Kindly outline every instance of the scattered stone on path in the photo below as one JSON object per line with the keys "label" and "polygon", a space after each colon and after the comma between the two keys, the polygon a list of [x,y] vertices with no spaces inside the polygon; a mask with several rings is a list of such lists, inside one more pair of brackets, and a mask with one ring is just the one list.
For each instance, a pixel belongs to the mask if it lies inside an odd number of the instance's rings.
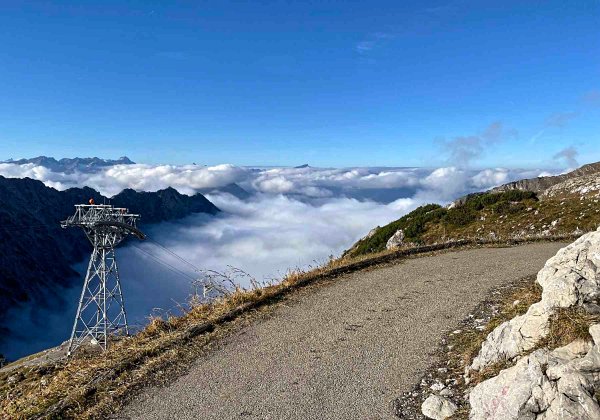
{"label": "scattered stone on path", "polygon": [[454,403],[447,399],[438,395],[432,394],[424,401],[421,407],[422,413],[427,417],[436,420],[442,420],[452,416],[456,411],[457,407]]}

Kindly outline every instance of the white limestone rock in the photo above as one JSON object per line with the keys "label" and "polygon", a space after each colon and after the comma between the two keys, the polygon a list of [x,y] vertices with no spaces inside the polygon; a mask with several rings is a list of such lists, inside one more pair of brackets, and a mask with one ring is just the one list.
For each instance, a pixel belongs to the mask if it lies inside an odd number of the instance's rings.
{"label": "white limestone rock", "polygon": [[457,406],[451,401],[446,398],[433,394],[424,401],[421,407],[422,414],[429,418],[436,420],[442,420],[452,416],[457,410]]}
{"label": "white limestone rock", "polygon": [[386,245],[386,249],[390,250],[398,247],[402,245],[405,237],[404,232],[402,229],[398,229],[390,238],[387,242]]}
{"label": "white limestone rock", "polygon": [[367,235],[363,238],[361,239],[364,240],[369,239],[374,236],[376,232],[380,229],[380,226],[377,226],[369,231]]}
{"label": "white limestone rock", "polygon": [[[560,419],[600,419],[600,406],[594,396],[594,384],[600,377],[600,347],[597,342],[591,343],[579,340],[553,351],[540,349],[520,359],[514,366],[502,371],[495,377],[485,381],[474,387],[469,396],[471,408],[470,420],[521,419],[549,420]],[[597,338],[600,331],[600,323],[590,328]]]}
{"label": "white limestone rock", "polygon": [[570,245],[562,249],[553,257],[547,261],[543,269],[538,273],[537,282],[543,287],[542,300],[530,307],[526,314],[517,317],[500,325],[488,335],[478,355],[474,360],[470,368],[474,370],[479,370],[501,360],[510,360],[525,352],[534,348],[537,342],[548,334],[548,325],[550,317],[556,309],[580,305],[584,307],[589,304],[596,304],[600,296],[600,230],[586,234]]}

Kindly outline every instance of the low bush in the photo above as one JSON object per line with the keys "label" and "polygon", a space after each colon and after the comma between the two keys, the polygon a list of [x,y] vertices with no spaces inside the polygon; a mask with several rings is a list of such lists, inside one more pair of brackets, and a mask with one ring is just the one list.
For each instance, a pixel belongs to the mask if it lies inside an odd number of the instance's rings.
{"label": "low bush", "polygon": [[460,206],[448,210],[445,216],[444,221],[450,225],[457,227],[465,226],[473,222],[477,219],[477,215],[476,211],[469,207],[465,206]]}
{"label": "low bush", "polygon": [[425,231],[425,225],[430,222],[439,222],[445,215],[447,210],[439,205],[435,204],[429,204],[420,207],[391,223],[380,228],[369,238],[364,239],[359,242],[353,252],[354,255],[358,255],[376,252],[384,250],[387,242],[391,236],[401,228],[404,232],[406,242],[419,243],[421,236]]}
{"label": "low bush", "polygon": [[528,200],[532,200],[537,201],[538,199],[536,194],[530,191],[512,190],[507,192],[491,193],[491,192],[480,194],[474,194],[468,197],[463,206],[472,210],[480,210],[501,203],[522,202]]}

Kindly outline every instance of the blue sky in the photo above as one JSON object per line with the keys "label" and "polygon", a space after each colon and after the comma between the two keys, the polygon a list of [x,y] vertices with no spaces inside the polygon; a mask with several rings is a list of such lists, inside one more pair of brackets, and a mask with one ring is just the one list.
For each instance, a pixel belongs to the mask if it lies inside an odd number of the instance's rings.
{"label": "blue sky", "polygon": [[258,2],[199,2],[123,1],[110,2],[10,1],[0,3],[0,160],[37,155],[118,157],[124,155],[145,163],[231,163],[240,165],[395,166],[441,166],[567,167],[569,157],[582,164],[600,159],[600,1],[520,1]]}

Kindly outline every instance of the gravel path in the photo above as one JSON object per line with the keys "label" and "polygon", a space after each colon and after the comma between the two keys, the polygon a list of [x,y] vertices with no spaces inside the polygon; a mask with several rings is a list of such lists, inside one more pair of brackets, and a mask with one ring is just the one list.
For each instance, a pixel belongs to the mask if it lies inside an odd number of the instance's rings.
{"label": "gravel path", "polygon": [[125,409],[120,418],[153,419],[370,419],[394,418],[390,403],[415,383],[429,363],[429,356],[445,332],[466,317],[491,288],[534,273],[564,244],[540,243],[510,248],[475,249],[406,260],[396,265],[349,274],[327,284],[294,294],[275,310],[269,317],[242,329],[225,340],[210,354],[197,361],[187,374],[177,379],[169,387],[148,389]]}

